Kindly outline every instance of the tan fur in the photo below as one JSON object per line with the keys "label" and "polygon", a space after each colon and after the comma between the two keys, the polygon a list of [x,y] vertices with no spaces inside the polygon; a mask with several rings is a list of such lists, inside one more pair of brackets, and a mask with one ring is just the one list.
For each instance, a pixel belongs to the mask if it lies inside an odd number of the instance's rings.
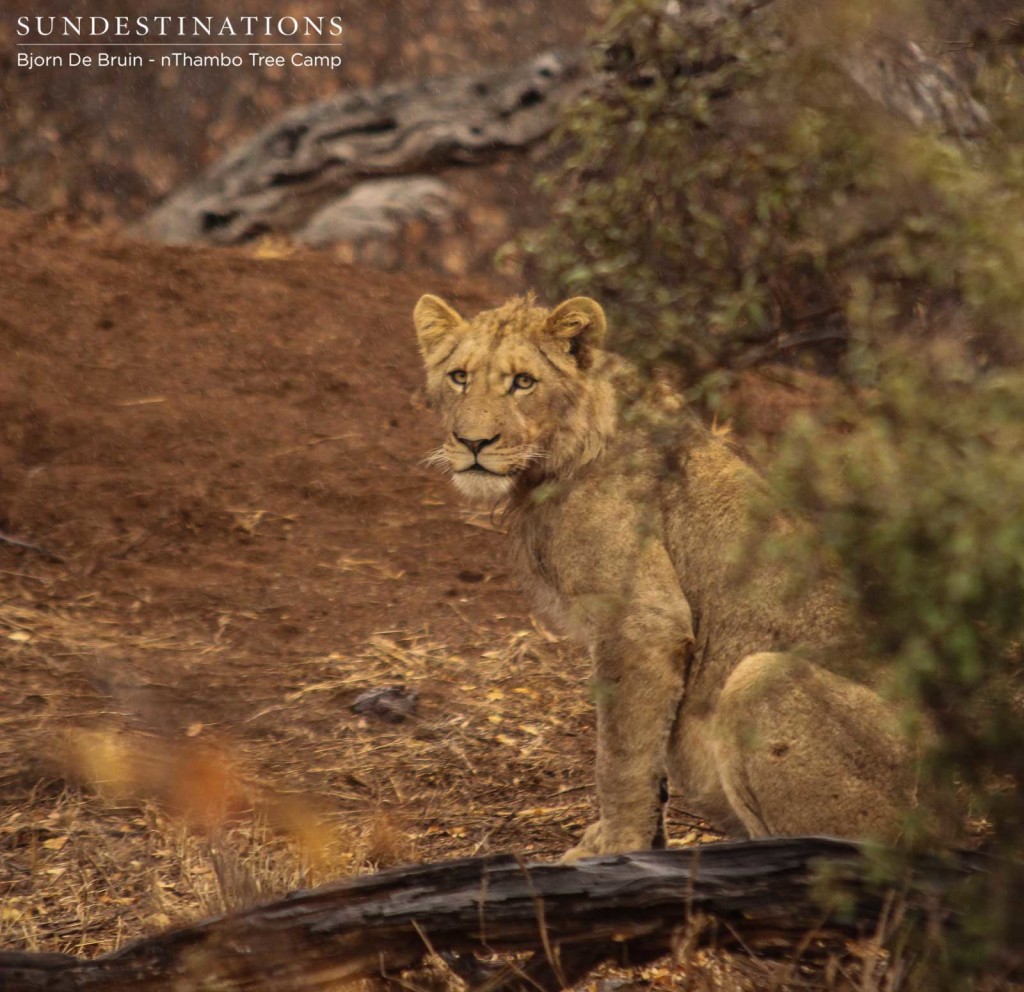
{"label": "tan fur", "polygon": [[765,567],[739,581],[735,554],[751,534],[750,502],[763,490],[760,479],[720,436],[701,427],[670,394],[640,396],[627,368],[602,349],[606,321],[598,303],[577,297],[548,312],[521,298],[467,321],[436,297],[424,296],[413,314],[426,367],[428,399],[444,421],[446,440],[431,459],[451,473],[462,493],[507,507],[513,555],[527,586],[590,648],[598,726],[597,785],[600,815],[567,858],[658,846],[665,843],[662,812],[667,778],[692,807],[721,827],[758,836],[801,833],[893,837],[916,794],[916,753],[903,736],[893,707],[870,689],[824,667],[849,656],[855,641],[833,589],[819,588],[795,604],[785,595],[786,576]]}

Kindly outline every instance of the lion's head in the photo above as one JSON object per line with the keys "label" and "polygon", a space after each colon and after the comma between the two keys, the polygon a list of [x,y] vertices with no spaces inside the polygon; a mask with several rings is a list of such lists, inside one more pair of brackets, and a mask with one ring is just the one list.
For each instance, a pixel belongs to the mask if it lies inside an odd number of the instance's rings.
{"label": "lion's head", "polygon": [[614,426],[614,398],[603,367],[601,347],[607,325],[599,304],[588,298],[572,298],[550,311],[535,305],[532,297],[519,298],[467,320],[436,296],[424,295],[415,307],[414,320],[426,369],[428,402],[443,417],[445,441],[429,460],[449,471],[459,491],[473,499],[497,501],[510,493],[518,480],[564,477],[599,454]]}

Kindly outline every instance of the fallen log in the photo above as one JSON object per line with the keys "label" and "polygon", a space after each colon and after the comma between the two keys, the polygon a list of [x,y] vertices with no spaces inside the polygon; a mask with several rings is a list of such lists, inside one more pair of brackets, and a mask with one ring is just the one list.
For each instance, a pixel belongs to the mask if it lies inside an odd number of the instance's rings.
{"label": "fallen log", "polygon": [[[133,229],[136,235],[169,243],[235,244],[270,232],[290,232],[301,238],[307,226],[313,242],[323,243],[325,219],[319,212],[355,186],[391,177],[419,177],[453,164],[476,164],[493,160],[504,151],[529,147],[556,127],[562,106],[579,94],[590,65],[585,50],[543,53],[523,64],[503,70],[398,83],[348,91],[338,96],[292,109],[165,200]],[[380,207],[383,216],[396,197],[393,179]]]}
{"label": "fallen log", "polygon": [[[437,170],[454,165],[486,163],[509,151],[526,151],[554,130],[565,107],[585,91],[618,76],[636,85],[649,86],[657,74],[620,46],[602,48],[603,71],[595,71],[593,55],[584,48],[546,52],[522,64],[501,70],[397,83],[355,90],[290,110],[163,201],[133,227],[135,236],[175,244],[236,244],[267,234],[283,234],[315,246],[395,233],[411,218],[435,220],[447,213],[448,187],[436,177]],[[987,111],[971,96],[969,81],[950,60],[932,57],[910,39],[889,39],[879,35],[833,57],[852,87],[915,127],[932,128],[963,137],[975,136],[989,124]],[[666,4],[663,18],[686,18],[696,45],[696,55],[680,52],[673,75],[696,76],[720,69],[715,37],[732,21],[769,16],[775,0],[698,0],[688,5]],[[779,30],[766,21],[764,31]]]}
{"label": "fallen log", "polygon": [[[861,845],[823,838],[788,838],[609,856],[567,864],[526,864],[508,855],[398,868],[290,895],[279,901],[147,938],[91,961],[54,955],[0,954],[1,992],[162,992],[186,988],[215,988],[222,992],[310,992],[417,967],[433,952],[452,956],[460,973],[472,978],[477,955],[528,953],[530,957],[496,973],[477,968],[488,989],[558,990],[574,984],[602,960],[633,965],[667,954],[683,942],[688,949],[712,945],[745,954],[792,957],[797,946],[805,959],[832,954],[846,941],[875,936],[895,919],[927,925],[932,933],[955,934],[963,922],[956,904],[963,884],[997,868],[980,854],[958,853],[945,859],[917,856],[896,890],[869,882],[871,856]],[[1024,976],[1024,951],[999,961],[1002,975]]]}

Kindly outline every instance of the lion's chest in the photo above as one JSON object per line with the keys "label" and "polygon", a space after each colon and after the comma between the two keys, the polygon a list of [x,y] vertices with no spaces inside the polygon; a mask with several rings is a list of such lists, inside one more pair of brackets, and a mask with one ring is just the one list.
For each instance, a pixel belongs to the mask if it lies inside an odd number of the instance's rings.
{"label": "lion's chest", "polygon": [[558,592],[557,570],[555,558],[555,521],[550,513],[541,513],[534,511],[519,515],[509,531],[512,557],[520,581],[531,589],[539,585],[553,593]]}
{"label": "lion's chest", "polygon": [[596,604],[618,602],[635,571],[637,552],[651,534],[636,521],[644,501],[621,498],[614,481],[595,475],[519,509],[510,522],[511,555],[520,581],[541,611],[575,639],[588,644],[592,639]]}
{"label": "lion's chest", "polygon": [[571,619],[573,613],[569,596],[564,583],[564,563],[561,559],[559,544],[561,517],[561,506],[532,507],[517,514],[511,523],[509,534],[510,556],[520,584],[531,597],[536,608],[550,621],[577,639],[585,640],[585,632],[578,629]]}

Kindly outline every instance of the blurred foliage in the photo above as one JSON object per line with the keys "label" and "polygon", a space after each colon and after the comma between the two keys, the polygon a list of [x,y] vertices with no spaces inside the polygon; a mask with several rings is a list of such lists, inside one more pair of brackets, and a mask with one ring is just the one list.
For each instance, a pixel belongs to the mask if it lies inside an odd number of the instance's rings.
{"label": "blurred foliage", "polygon": [[[531,242],[541,282],[599,294],[629,338],[625,345],[639,359],[670,358],[691,371],[694,381],[714,370],[740,368],[802,347],[915,322],[943,323],[949,306],[965,298],[972,307],[972,331],[997,356],[1020,347],[1003,334],[1008,316],[1020,309],[1024,287],[997,270],[1015,264],[1005,219],[1021,207],[1024,122],[1014,111],[1024,94],[1017,62],[995,56],[984,65],[993,125],[968,146],[937,131],[921,132],[895,115],[860,84],[875,52],[902,24],[876,25],[871,5],[813,4],[666,4],[657,0],[623,0],[615,5],[606,25],[604,85],[576,107],[556,142],[559,160],[541,182],[553,202],[553,224]],[[905,19],[915,26],[925,14],[913,9]]]}
{"label": "blurred foliage", "polygon": [[[762,362],[802,362],[839,373],[845,388],[828,414],[793,423],[777,454],[773,477],[785,508],[814,520],[815,529],[764,551],[789,562],[809,582],[836,571],[873,654],[890,662],[890,689],[941,731],[928,768],[936,785],[956,782],[997,850],[1024,860],[1024,371],[1024,73],[1024,26],[998,4],[729,3],[616,0],[605,24],[603,83],[567,118],[542,185],[552,203],[552,223],[526,244],[541,283],[557,293],[592,293],[608,305],[621,348],[643,364],[672,362],[681,367],[694,395],[714,407],[736,372]],[[952,986],[989,938],[1024,942],[1020,912],[1006,900],[1022,880],[1003,873],[986,881],[966,921],[974,936],[956,948],[931,949],[956,967],[923,980],[925,987]]]}
{"label": "blurred foliage", "polygon": [[[955,981],[980,960],[987,946],[1022,947],[1024,930],[1018,904],[1024,880],[1024,794],[1024,512],[1024,373],[1003,369],[975,375],[959,354],[941,347],[928,351],[904,341],[859,359],[875,373],[872,388],[852,388],[826,415],[797,419],[781,447],[771,475],[782,504],[815,524],[759,550],[797,569],[805,583],[838,573],[872,656],[886,659],[888,694],[907,702],[908,722],[923,712],[938,732],[926,766],[930,786],[946,792],[955,784],[974,824],[981,822],[992,850],[1017,861],[1018,871],[995,874],[965,896],[967,935],[959,947],[931,946],[924,965],[955,966],[940,977],[929,970],[922,980],[925,988],[958,987]],[[907,842],[925,842],[920,823],[908,821]]]}

